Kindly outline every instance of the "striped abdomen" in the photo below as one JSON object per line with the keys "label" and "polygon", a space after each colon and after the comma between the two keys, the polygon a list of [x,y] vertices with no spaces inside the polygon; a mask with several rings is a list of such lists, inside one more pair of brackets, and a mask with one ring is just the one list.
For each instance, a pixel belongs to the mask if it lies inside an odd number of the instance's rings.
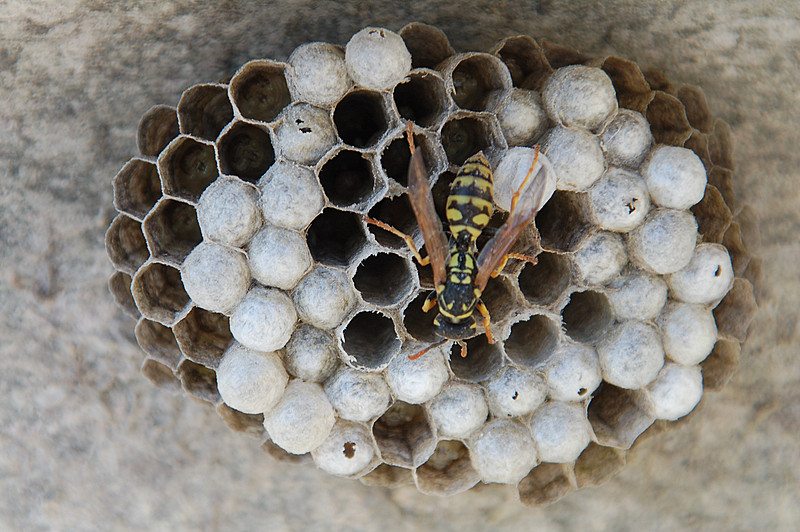
{"label": "striped abdomen", "polygon": [[450,191],[446,204],[446,214],[450,231],[454,240],[461,241],[467,236],[469,241],[475,241],[488,223],[493,211],[493,187],[492,174],[487,160],[481,152],[469,158],[459,170],[457,175],[451,186]]}

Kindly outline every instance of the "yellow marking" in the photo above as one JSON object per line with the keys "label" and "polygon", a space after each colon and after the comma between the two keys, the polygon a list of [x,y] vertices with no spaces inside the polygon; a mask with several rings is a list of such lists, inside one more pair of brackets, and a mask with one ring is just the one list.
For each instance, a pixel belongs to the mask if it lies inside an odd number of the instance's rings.
{"label": "yellow marking", "polygon": [[444,284],[442,284],[436,287],[436,291],[437,295],[442,293],[443,292],[445,287]]}
{"label": "yellow marking", "polygon": [[462,302],[461,308],[462,306],[462,311],[465,312],[468,310],[469,306],[467,304],[463,303]]}
{"label": "yellow marking", "polygon": [[489,221],[489,217],[486,213],[481,213],[474,216],[473,215],[472,221],[475,225],[480,226],[485,226]]}
{"label": "yellow marking", "polygon": [[447,219],[450,221],[459,221],[463,219],[463,214],[458,209],[452,208],[450,208],[446,210]]}
{"label": "yellow marking", "polygon": [[470,270],[474,269],[475,265],[474,261],[471,255],[467,254],[465,254],[465,260],[464,269],[466,270]]}
{"label": "yellow marking", "polygon": [[[456,275],[451,275],[450,280],[451,283],[460,284],[462,283]],[[452,305],[451,305],[447,307],[450,308],[451,308]]]}
{"label": "yellow marking", "polygon": [[493,206],[491,201],[476,196],[464,195],[449,195],[447,201],[448,209],[451,205],[451,202],[457,205],[467,205],[471,204],[479,208],[484,209],[491,210]]}
{"label": "yellow marking", "polygon": [[451,225],[450,227],[451,233],[456,234],[462,231],[467,231],[473,238],[477,238],[481,233],[482,231],[474,227],[465,225]]}
{"label": "yellow marking", "polygon": [[425,301],[422,306],[422,308],[423,312],[427,312],[437,304],[437,299],[434,295],[432,298],[433,294],[432,292],[431,295],[427,297]]}
{"label": "yellow marking", "polygon": [[474,294],[476,298],[480,298],[482,291],[476,288],[474,290]]}
{"label": "yellow marking", "polygon": [[472,329],[476,329],[477,325],[476,322],[473,321],[470,325],[471,330]]}
{"label": "yellow marking", "polygon": [[446,303],[446,307],[448,310],[452,310],[453,306],[454,303],[451,301]]}

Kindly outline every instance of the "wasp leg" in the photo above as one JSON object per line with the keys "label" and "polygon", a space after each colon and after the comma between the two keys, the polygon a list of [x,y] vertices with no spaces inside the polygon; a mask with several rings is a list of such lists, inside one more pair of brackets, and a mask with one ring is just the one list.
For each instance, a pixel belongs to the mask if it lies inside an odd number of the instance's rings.
{"label": "wasp leg", "polygon": [[406,122],[407,128],[406,134],[410,152],[413,157],[415,151],[415,147],[413,137],[413,124],[410,120]]}
{"label": "wasp leg", "polygon": [[435,348],[440,346],[449,340],[444,339],[412,355],[408,355],[408,360],[415,360],[421,357],[429,351]]}
{"label": "wasp leg", "polygon": [[479,300],[475,307],[478,311],[483,317],[483,325],[485,329],[485,333],[487,340],[489,344],[494,344],[494,339],[490,329],[491,324],[489,311],[483,302]]}
{"label": "wasp leg", "polygon": [[437,297],[436,292],[430,292],[423,304],[422,307],[423,312],[427,312],[437,304]]}
{"label": "wasp leg", "polygon": [[367,217],[364,218],[366,223],[379,227],[403,239],[420,265],[424,266],[430,264],[430,257],[422,257],[419,252],[410,236],[395,228],[383,222]]}
{"label": "wasp leg", "polygon": [[457,342],[460,347],[460,355],[462,358],[466,358],[467,354],[467,346],[465,342],[460,340]]}
{"label": "wasp leg", "polygon": [[496,277],[502,272],[506,265],[509,259],[516,259],[525,261],[530,263],[534,265],[538,262],[537,258],[526,255],[514,253],[509,253],[505,255],[501,263],[495,271],[491,275],[492,279]]}
{"label": "wasp leg", "polygon": [[538,144],[535,148],[535,156],[526,176],[520,185],[512,196],[511,207],[510,213],[513,213],[515,209],[522,191],[525,186],[532,175],[535,167],[538,160],[539,154],[539,147]]}

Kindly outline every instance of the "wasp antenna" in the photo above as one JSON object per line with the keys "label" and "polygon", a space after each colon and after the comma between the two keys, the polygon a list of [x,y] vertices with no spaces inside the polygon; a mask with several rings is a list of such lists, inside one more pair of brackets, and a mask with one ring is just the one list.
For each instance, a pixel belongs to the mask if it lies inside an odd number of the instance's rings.
{"label": "wasp antenna", "polygon": [[415,354],[408,356],[409,360],[415,360],[421,357],[429,351],[442,345],[449,340],[448,339],[444,339],[440,341],[427,347],[420,351]]}
{"label": "wasp antenna", "polygon": [[415,147],[413,137],[413,123],[410,121],[406,121],[407,129],[406,134],[409,147],[411,155],[413,156],[415,152]]}
{"label": "wasp antenna", "polygon": [[465,342],[463,341],[459,341],[457,342],[461,348],[460,353],[460,354],[462,358],[466,358],[467,354],[467,346]]}

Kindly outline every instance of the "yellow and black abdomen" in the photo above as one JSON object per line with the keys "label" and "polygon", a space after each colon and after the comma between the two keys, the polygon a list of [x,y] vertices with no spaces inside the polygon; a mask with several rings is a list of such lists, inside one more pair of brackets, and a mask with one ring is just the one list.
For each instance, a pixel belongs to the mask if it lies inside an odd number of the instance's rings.
{"label": "yellow and black abdomen", "polygon": [[459,170],[457,175],[451,186],[446,205],[446,214],[450,231],[454,240],[458,241],[467,238],[474,242],[488,223],[493,211],[493,183],[491,170],[487,160],[482,153],[478,153],[467,160]]}

